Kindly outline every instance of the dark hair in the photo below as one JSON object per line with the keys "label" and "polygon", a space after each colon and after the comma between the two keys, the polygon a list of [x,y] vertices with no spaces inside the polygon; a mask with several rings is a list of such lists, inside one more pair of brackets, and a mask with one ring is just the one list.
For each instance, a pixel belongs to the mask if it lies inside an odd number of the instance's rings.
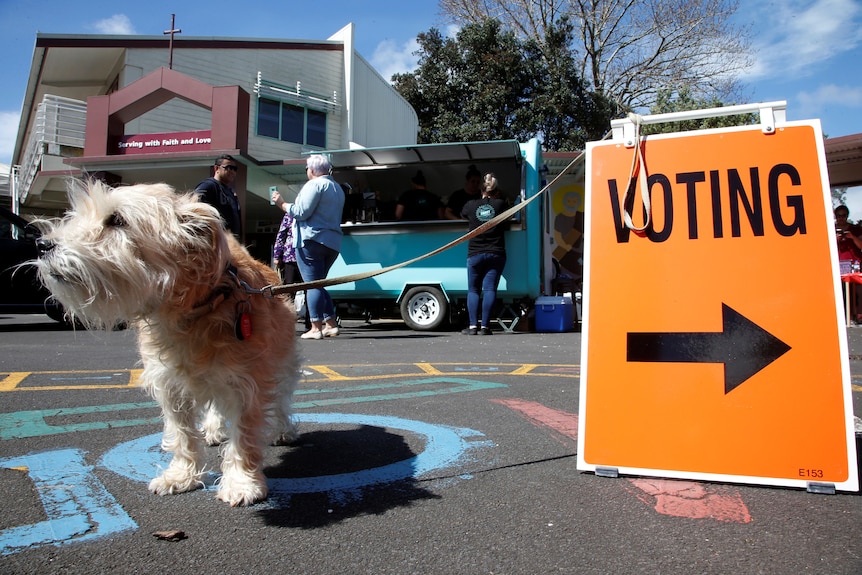
{"label": "dark hair", "polygon": [[481,177],[481,173],[480,172],[476,167],[475,165],[470,165],[466,173],[465,178],[465,179],[469,179],[473,177]]}
{"label": "dark hair", "polygon": [[223,160],[227,160],[232,162],[237,163],[235,159],[231,155],[227,154],[223,154],[216,158],[214,164],[215,166],[219,166],[223,165]]}
{"label": "dark hair", "polygon": [[411,180],[413,184],[421,186],[426,186],[426,181],[423,173],[420,169],[416,174]]}
{"label": "dark hair", "polygon": [[837,216],[839,210],[841,210],[844,212],[849,216],[849,208],[845,205],[842,204],[834,208],[834,214]]}

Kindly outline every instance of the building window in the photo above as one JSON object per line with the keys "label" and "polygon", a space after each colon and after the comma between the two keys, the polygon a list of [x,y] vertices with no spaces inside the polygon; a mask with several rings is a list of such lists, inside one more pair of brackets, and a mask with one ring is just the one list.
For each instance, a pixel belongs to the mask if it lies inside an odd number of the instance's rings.
{"label": "building window", "polygon": [[307,110],[307,128],[306,132],[307,136],[306,144],[326,148],[326,114],[315,110]]}
{"label": "building window", "polygon": [[279,138],[279,116],[280,106],[279,102],[263,99],[259,99],[258,104],[258,135],[275,138]]}
{"label": "building window", "polygon": [[326,147],[326,113],[296,105],[266,98],[258,98],[257,131],[259,136],[275,138],[288,142],[324,148]]}

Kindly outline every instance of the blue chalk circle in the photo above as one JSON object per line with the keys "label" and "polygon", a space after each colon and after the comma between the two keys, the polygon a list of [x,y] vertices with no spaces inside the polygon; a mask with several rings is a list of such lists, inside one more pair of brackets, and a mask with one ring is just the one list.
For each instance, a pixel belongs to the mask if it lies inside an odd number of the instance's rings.
{"label": "blue chalk circle", "polygon": [[[324,414],[303,413],[293,415],[297,422],[324,425],[362,425],[406,431],[423,437],[425,444],[423,451],[407,459],[379,467],[341,474],[294,478],[268,478],[268,487],[272,496],[308,493],[335,492],[351,492],[361,488],[413,478],[420,478],[433,472],[453,467],[468,458],[469,452],[479,447],[491,447],[493,442],[477,439],[484,437],[482,433],[472,429],[447,426],[394,417],[370,415],[330,413]],[[160,445],[162,434],[157,433],[118,445],[103,455],[99,463],[103,467],[131,480],[147,483],[169,465],[171,454],[162,451]],[[207,489],[213,489],[218,475],[213,473],[205,482]]]}

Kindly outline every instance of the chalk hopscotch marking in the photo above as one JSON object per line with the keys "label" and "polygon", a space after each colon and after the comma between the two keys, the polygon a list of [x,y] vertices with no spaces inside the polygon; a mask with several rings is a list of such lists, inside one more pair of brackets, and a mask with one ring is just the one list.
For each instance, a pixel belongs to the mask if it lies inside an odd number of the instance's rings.
{"label": "chalk hopscotch marking", "polygon": [[[628,480],[632,488],[626,488],[642,502],[653,507],[657,513],[692,519],[710,519],[722,522],[729,522],[745,524],[752,521],[749,511],[738,490],[732,487],[705,484],[692,481],[661,479],[641,479],[636,478]],[[578,415],[560,410],[549,408],[539,403],[517,399],[494,399],[490,401],[508,407],[536,426],[550,429],[571,440],[575,446],[578,436]]]}
{"label": "chalk hopscotch marking", "polygon": [[[16,457],[0,459],[0,467],[27,471],[37,490],[47,517],[46,521],[0,530],[0,554],[7,555],[24,549],[46,545],[60,545],[99,538],[122,531],[137,529],[137,525],[93,474],[93,467],[85,464],[84,452],[76,449],[65,449]],[[404,460],[375,468],[340,474],[312,477],[267,479],[271,497],[269,505],[277,505],[277,497],[305,493],[328,492],[336,500],[361,488],[421,477],[442,469],[451,468],[462,463],[473,449],[494,446],[480,431],[434,424],[394,417],[354,414],[295,414],[298,423],[335,424],[350,424],[400,430],[423,436],[425,446],[422,452]],[[131,480],[146,484],[169,463],[170,455],[162,451],[160,445],[162,434],[156,433],[117,445],[102,456],[98,465]],[[216,475],[212,474],[205,489],[213,489]]]}
{"label": "chalk hopscotch marking", "polygon": [[0,554],[7,555],[30,547],[50,544],[58,546],[69,543],[89,540],[126,530],[137,529],[137,525],[98,480],[92,472],[93,467],[86,465],[83,452],[75,448],[0,459],[0,467],[8,469],[25,469],[33,482],[42,503],[47,519],[37,523],[8,528],[0,531]]}
{"label": "chalk hopscotch marking", "polygon": [[[455,466],[473,449],[494,445],[489,441],[475,440],[484,436],[481,432],[466,428],[459,428],[394,417],[357,414],[328,413],[324,414],[303,413],[294,415],[298,423],[333,424],[354,424],[401,430],[422,436],[425,441],[424,451],[412,457],[384,466],[341,474],[294,478],[268,478],[267,483],[272,495],[282,495],[329,492],[349,492],[366,487],[412,478],[419,478],[434,471]],[[100,465],[122,476],[138,482],[147,483],[169,465],[171,454],[162,451],[160,445],[162,434],[157,433],[118,445],[103,455]],[[215,473],[206,483],[206,489],[214,489]]]}
{"label": "chalk hopscotch marking", "polygon": [[[387,383],[361,384],[348,387],[308,389],[297,390],[295,397],[319,396],[293,403],[294,409],[309,409],[349,404],[397,400],[507,387],[505,384],[452,377],[436,377]],[[0,414],[0,440],[6,440],[123,427],[157,424],[162,420],[157,416],[66,424],[52,423],[48,419],[66,416],[96,413],[117,413],[156,408],[156,402],[139,402],[135,403],[24,411]],[[365,394],[351,397],[343,394],[362,392],[384,392],[388,393]],[[326,394],[335,396],[327,398]]]}

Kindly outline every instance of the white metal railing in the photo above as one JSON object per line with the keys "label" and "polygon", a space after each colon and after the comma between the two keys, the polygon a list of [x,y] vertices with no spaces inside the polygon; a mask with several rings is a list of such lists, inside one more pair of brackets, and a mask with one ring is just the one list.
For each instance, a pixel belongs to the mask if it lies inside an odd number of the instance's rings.
{"label": "white metal railing", "polygon": [[643,125],[670,122],[753,113],[759,113],[762,131],[767,134],[774,133],[776,128],[776,124],[783,124],[786,120],[786,101],[774,101],[770,102],[736,105],[714,108],[684,111],[641,116],[636,114],[630,114],[627,118],[611,120],[612,140],[623,140],[626,147],[634,147],[638,124]]}
{"label": "white metal railing", "polygon": [[263,78],[262,73],[258,70],[256,81],[254,87],[254,91],[259,97],[264,96],[269,96],[284,101],[296,103],[314,108],[321,108],[327,111],[336,111],[340,106],[336,91],[333,91],[331,97],[310,92],[302,89],[301,81],[297,81],[293,87],[276,83]]}
{"label": "white metal railing", "polygon": [[11,186],[10,184],[12,167],[9,167],[9,172],[5,172],[2,166],[0,166],[0,197],[9,197],[11,194]]}
{"label": "white metal railing", "polygon": [[35,119],[25,149],[25,153],[22,160],[20,178],[18,189],[18,201],[23,203],[26,198],[42,164],[44,155],[71,156],[76,154],[63,153],[63,148],[71,148],[84,149],[86,122],[86,102],[47,94],[38,106]]}

